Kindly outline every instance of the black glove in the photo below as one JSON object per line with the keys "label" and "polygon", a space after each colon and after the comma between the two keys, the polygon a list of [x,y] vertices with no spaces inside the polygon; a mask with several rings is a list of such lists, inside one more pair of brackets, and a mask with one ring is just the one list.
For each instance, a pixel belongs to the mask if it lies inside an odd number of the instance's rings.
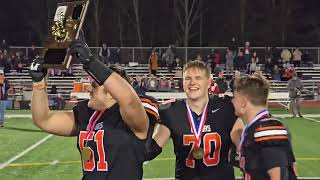
{"label": "black glove", "polygon": [[82,31],[80,31],[80,34],[79,39],[73,40],[70,45],[69,54],[76,58],[83,64],[83,68],[99,85],[103,85],[103,84],[107,78],[111,75],[113,71],[107,67],[93,56],[86,42],[85,41],[84,36]]}
{"label": "black glove", "polygon": [[94,61],[94,58],[88,46],[83,38],[79,39],[77,39],[71,42],[70,47],[69,53],[74,57],[75,57],[84,65],[84,69],[87,69],[91,61]]}
{"label": "black glove", "polygon": [[228,160],[230,164],[236,167],[240,168],[240,157],[236,147],[234,144],[232,144],[230,149],[229,152]]}
{"label": "black glove", "polygon": [[29,73],[33,81],[33,82],[37,82],[42,81],[47,74],[47,69],[43,67],[44,60],[41,58],[37,58],[35,59],[34,59],[30,66]]}

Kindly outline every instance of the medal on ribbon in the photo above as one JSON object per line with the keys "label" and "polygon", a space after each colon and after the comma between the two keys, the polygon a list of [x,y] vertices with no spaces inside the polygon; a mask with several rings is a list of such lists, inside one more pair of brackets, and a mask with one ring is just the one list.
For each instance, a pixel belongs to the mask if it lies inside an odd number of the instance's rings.
{"label": "medal on ribbon", "polygon": [[84,162],[89,162],[91,157],[91,151],[89,147],[87,147],[87,140],[85,144],[85,145],[81,152],[81,155]]}
{"label": "medal on ribbon", "polygon": [[195,159],[202,159],[204,156],[204,152],[203,148],[200,147],[201,141],[201,137],[204,125],[206,121],[207,115],[207,107],[208,103],[206,104],[201,116],[199,127],[196,127],[196,123],[197,119],[194,118],[192,114],[192,112],[187,102],[186,101],[187,111],[188,109],[187,116],[189,121],[190,127],[191,125],[192,132],[196,139],[196,141],[195,145],[192,150],[192,157]]}
{"label": "medal on ribbon", "polygon": [[101,116],[105,111],[106,110],[100,112],[100,113],[97,111],[94,112],[89,120],[89,121],[88,125],[86,129],[88,133],[87,134],[87,135],[83,149],[81,151],[81,156],[83,161],[85,162],[89,162],[91,158],[92,150],[89,146],[88,148],[88,138],[91,133],[91,131],[92,133],[97,122]]}

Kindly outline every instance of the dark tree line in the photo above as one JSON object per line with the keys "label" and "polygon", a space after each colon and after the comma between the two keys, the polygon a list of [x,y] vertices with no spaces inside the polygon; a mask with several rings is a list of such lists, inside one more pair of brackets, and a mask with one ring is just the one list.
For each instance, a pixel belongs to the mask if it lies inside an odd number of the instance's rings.
{"label": "dark tree line", "polygon": [[[320,13],[318,9],[320,2],[316,0],[310,0],[306,1],[298,0],[187,0],[91,0],[90,5],[84,26],[85,33],[90,46],[100,46],[104,41],[110,46],[165,46],[172,44],[179,46],[227,46],[232,37],[236,37],[241,46],[246,40],[252,42],[252,46],[319,46],[320,34]],[[55,11],[57,3],[63,0],[11,0],[2,2],[0,9],[0,38],[4,38],[14,45],[31,45],[31,42],[41,46],[45,40],[48,29],[48,23]]]}

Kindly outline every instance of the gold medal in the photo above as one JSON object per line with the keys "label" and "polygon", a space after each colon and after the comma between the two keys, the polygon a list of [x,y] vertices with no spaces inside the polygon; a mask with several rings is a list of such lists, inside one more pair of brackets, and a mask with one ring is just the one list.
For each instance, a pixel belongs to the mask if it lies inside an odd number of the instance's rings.
{"label": "gold medal", "polygon": [[83,161],[88,162],[90,161],[91,153],[91,152],[89,147],[85,147],[81,150],[83,151],[81,153]]}
{"label": "gold medal", "polygon": [[192,156],[196,159],[202,159],[204,156],[204,152],[202,148],[200,147],[196,147],[196,148],[192,150]]}

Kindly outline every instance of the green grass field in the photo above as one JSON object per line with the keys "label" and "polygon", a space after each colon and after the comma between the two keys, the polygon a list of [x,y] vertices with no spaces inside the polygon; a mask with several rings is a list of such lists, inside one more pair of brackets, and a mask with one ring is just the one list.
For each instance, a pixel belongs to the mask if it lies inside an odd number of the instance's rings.
{"label": "green grass field", "polygon": [[[0,130],[0,165],[8,161],[47,136],[48,139],[31,151],[24,154],[19,158],[12,162],[2,169],[0,167],[0,179],[7,180],[38,180],[42,179],[51,180],[58,180],[81,179],[82,172],[81,167],[80,156],[76,147],[76,138],[69,138],[53,136],[48,138],[48,134],[42,132],[33,125],[30,118],[27,117],[23,118],[12,118],[6,119],[5,128]],[[306,177],[320,177],[320,119],[318,116],[311,119],[319,121],[316,122],[305,119],[295,118],[285,118],[281,119],[290,127],[293,138],[294,151],[298,161],[299,169],[299,176]],[[154,160],[144,165],[144,178],[165,178],[174,177],[174,159],[172,143],[169,143],[164,149],[161,155]],[[7,114],[30,114],[30,111],[8,111]],[[317,109],[311,110],[309,109],[302,112],[315,114],[319,113]],[[272,113],[275,114],[288,113],[284,110],[273,110]],[[236,175],[239,175],[238,170]]]}

